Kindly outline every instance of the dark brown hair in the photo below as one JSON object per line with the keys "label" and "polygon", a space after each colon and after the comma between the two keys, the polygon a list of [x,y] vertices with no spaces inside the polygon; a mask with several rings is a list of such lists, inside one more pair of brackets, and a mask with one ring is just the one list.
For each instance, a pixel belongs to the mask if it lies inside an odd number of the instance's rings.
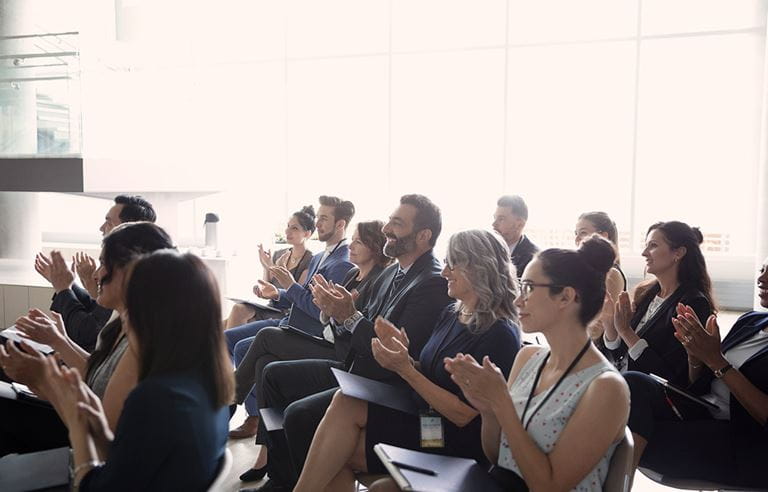
{"label": "dark brown hair", "polygon": [[333,196],[326,196],[324,195],[319,197],[320,205],[334,207],[334,217],[335,221],[344,220],[346,223],[345,229],[348,226],[355,213],[355,209],[354,204],[350,201],[341,199],[341,198]]}
{"label": "dark brown hair", "polygon": [[194,372],[201,378],[214,406],[219,407],[231,403],[234,392],[234,383],[231,362],[226,349],[222,329],[220,295],[217,283],[210,269],[196,256],[189,253],[183,254],[165,249],[143,257],[134,264],[127,287],[126,304],[131,331],[138,342],[139,372],[139,381],[151,376],[179,372]]}
{"label": "dark brown hair", "polygon": [[[124,267],[141,255],[162,249],[173,248],[171,238],[161,227],[149,222],[128,222],[117,226],[105,236],[102,242],[101,262],[106,273],[101,282],[103,284],[109,283],[112,279],[114,269]],[[85,378],[87,380],[95,368],[101,365],[111,352],[115,343],[121,332],[120,323],[111,323],[103,328],[99,336],[97,346],[88,359]]]}
{"label": "dark brown hair", "polygon": [[416,213],[414,221],[414,231],[415,233],[428,228],[432,233],[431,237],[429,242],[430,246],[434,246],[441,232],[442,226],[441,211],[428,197],[418,194],[408,194],[402,196],[400,200],[400,205],[410,205],[416,208]]}
{"label": "dark brown hair", "polygon": [[357,223],[357,231],[361,241],[365,246],[371,250],[374,257],[374,261],[375,265],[386,266],[393,260],[382,253],[386,242],[386,238],[382,231],[384,225],[382,221],[374,220],[375,221],[361,222]]}
{"label": "dark brown hair", "polygon": [[594,235],[582,242],[577,251],[567,249],[551,248],[537,254],[544,273],[556,284],[563,287],[550,287],[550,291],[554,293],[561,291],[564,286],[572,287],[576,292],[580,304],[579,319],[586,326],[601,310],[604,302],[606,289],[605,285],[606,275],[612,266],[615,258],[615,252],[612,245],[601,236]]}

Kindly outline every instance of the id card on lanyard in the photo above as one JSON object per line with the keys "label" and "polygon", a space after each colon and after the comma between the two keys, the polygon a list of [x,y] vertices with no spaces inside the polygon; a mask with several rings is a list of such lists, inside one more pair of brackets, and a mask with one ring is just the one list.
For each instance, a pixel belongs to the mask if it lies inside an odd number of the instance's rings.
{"label": "id card on lanyard", "polygon": [[445,447],[444,430],[442,416],[430,408],[428,411],[421,411],[419,415],[420,427],[420,444],[422,448],[441,448]]}

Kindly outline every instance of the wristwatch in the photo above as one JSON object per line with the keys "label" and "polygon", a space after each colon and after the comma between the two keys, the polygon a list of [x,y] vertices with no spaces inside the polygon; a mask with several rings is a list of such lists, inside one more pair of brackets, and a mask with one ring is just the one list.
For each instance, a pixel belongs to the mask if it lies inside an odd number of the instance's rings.
{"label": "wristwatch", "polygon": [[714,371],[714,375],[717,379],[722,378],[725,374],[727,372],[734,367],[730,364],[727,364],[727,365],[721,368]]}
{"label": "wristwatch", "polygon": [[353,315],[343,321],[343,326],[347,331],[352,332],[357,323],[363,316],[360,311],[356,311]]}

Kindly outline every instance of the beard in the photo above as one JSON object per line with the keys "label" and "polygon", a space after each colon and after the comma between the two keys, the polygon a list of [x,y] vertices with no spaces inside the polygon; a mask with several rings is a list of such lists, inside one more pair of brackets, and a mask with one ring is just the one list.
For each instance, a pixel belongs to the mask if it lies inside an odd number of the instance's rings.
{"label": "beard", "polygon": [[334,229],[332,229],[327,232],[323,234],[318,233],[318,240],[322,242],[325,242],[332,238],[334,231]]}
{"label": "beard", "polygon": [[387,239],[394,239],[394,242],[387,242],[384,247],[383,251],[384,255],[390,258],[397,258],[416,249],[416,234],[415,232],[400,238],[393,235],[386,235]]}

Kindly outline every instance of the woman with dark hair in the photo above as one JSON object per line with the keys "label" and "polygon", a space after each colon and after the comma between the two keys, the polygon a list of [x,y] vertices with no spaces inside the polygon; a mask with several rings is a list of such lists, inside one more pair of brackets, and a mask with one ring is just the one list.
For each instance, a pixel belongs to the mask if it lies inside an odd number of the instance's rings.
{"label": "woman with dark hair", "polygon": [[[16,326],[32,340],[49,345],[54,349],[57,359],[84,375],[85,383],[103,403],[108,424],[114,430],[125,399],[136,383],[137,369],[135,357],[127,350],[128,340],[120,317],[107,324],[99,334],[94,352],[89,354],[68,337],[60,315],[54,314],[54,320],[38,310],[32,310],[29,315],[17,319]],[[100,265],[94,275],[98,285],[98,296],[96,300],[103,307],[121,312],[125,303],[125,280],[129,263],[142,254],[173,247],[171,239],[163,229],[149,222],[120,224],[103,238]],[[0,412],[5,418],[0,419],[0,456],[12,452],[30,452],[63,446],[68,443],[66,428],[50,407],[44,404],[32,404],[19,400],[0,399]],[[5,348],[0,345],[0,364],[11,378],[30,387],[39,397],[45,399],[49,397],[43,376],[43,366],[31,347],[23,345],[24,351],[19,350],[14,344],[7,344]]]}
{"label": "woman with dark hair", "polygon": [[[575,227],[575,244],[578,248],[582,242],[594,234],[600,235],[611,243],[616,253],[616,259],[613,266],[609,271],[606,277],[606,292],[610,299],[618,299],[621,292],[627,290],[627,279],[620,267],[618,239],[618,233],[615,223],[605,212],[599,211],[581,213]],[[600,349],[604,349],[602,338],[604,331],[602,316],[598,316],[590,323],[588,330],[591,338]],[[606,306],[606,310],[612,314],[610,307]]]}
{"label": "woman with dark hair", "polygon": [[229,360],[221,328],[219,291],[213,274],[197,256],[161,250],[136,261],[128,277],[124,318],[129,347],[136,354],[138,365],[138,383],[126,400],[114,437],[105,422],[106,418],[97,398],[80,379],[78,370],[61,368],[51,359],[46,360],[45,367],[53,404],[68,428],[73,451],[74,487],[80,490],[206,490],[216,475],[225,450],[228,415],[227,406],[233,396],[233,384]]}
{"label": "woman with dark hair", "polygon": [[[270,256],[270,250],[264,250],[263,245],[258,245],[259,259],[264,271],[262,281],[271,283],[276,287],[281,287],[270,271],[270,267],[281,266],[287,269],[298,283],[303,284],[306,279],[308,266],[312,257],[312,252],[306,248],[305,243],[315,231],[315,212],[313,207],[309,205],[292,214],[288,221],[285,231],[285,238],[290,247],[278,250]],[[254,321],[265,319],[282,318],[287,312],[279,313],[257,308],[251,305],[243,303],[236,303],[224,323],[224,328],[228,329]],[[254,286],[255,294],[258,286]]]}
{"label": "woman with dark hair", "polygon": [[382,367],[398,374],[409,386],[422,411],[429,411],[443,429],[443,438],[437,442],[423,443],[420,438],[420,417],[344,395],[338,390],[315,434],[304,468],[294,491],[334,490],[353,490],[355,471],[384,473],[385,469],[373,451],[373,446],[381,442],[414,449],[429,445],[432,452],[483,459],[480,435],[481,424],[478,412],[462,396],[459,387],[453,382],[443,366],[443,358],[466,352],[479,358],[491,356],[498,363],[504,373],[508,373],[520,346],[520,338],[514,302],[517,294],[508,247],[499,235],[486,231],[470,230],[454,234],[449,241],[447,256],[442,274],[448,281],[448,295],[458,300],[443,311],[422,351],[418,363],[411,359],[408,353],[409,342],[404,329],[399,329],[382,318],[376,320],[376,337],[372,341],[373,356]]}
{"label": "woman with dark hair", "polygon": [[446,361],[446,368],[469,401],[481,414],[483,448],[490,462],[496,464],[490,473],[507,490],[601,490],[614,449],[623,437],[629,406],[627,384],[591,342],[586,330],[588,324],[601,310],[605,295],[605,276],[614,263],[615,254],[609,242],[599,237],[590,237],[576,250],[548,249],[538,254],[525,269],[521,281],[521,294],[516,301],[523,332],[543,332],[550,347],[527,346],[520,349],[507,383],[502,372],[488,356],[479,362],[472,356],[462,354]]}
{"label": "woman with dark hair", "polygon": [[[332,359],[343,361],[349,347],[349,339],[351,335],[346,333],[339,336],[331,329],[328,318],[321,313],[321,320],[326,326],[323,334],[325,340],[312,339],[277,327],[264,328],[256,336],[245,357],[238,367],[236,373],[236,403],[244,403],[248,416],[242,425],[230,432],[230,438],[243,438],[256,436],[260,421],[258,411],[260,407],[258,399],[261,394],[262,373],[267,364],[277,360],[318,359]],[[382,232],[383,222],[377,220],[358,223],[352,236],[349,251],[350,260],[355,266],[346,275],[343,284],[349,291],[357,290],[358,296],[354,304],[361,310],[367,305],[370,293],[370,287],[389,263],[391,259],[382,253],[386,238]],[[262,478],[266,474],[267,446],[262,446],[254,466],[239,477],[244,481],[250,481]],[[257,444],[264,444],[261,438],[257,438]]]}
{"label": "woman with dark hair", "polygon": [[[644,373],[628,372],[625,377],[630,387],[632,398],[629,426],[635,439],[635,463],[671,478],[715,481],[733,487],[765,487],[768,483],[765,466],[768,461],[768,440],[765,433],[768,420],[768,312],[753,311],[740,316],[721,343],[720,331],[715,314],[702,321],[689,306],[678,305],[678,314],[673,320],[676,339],[687,352],[689,391],[714,404],[713,408],[707,408],[665,390],[663,386]],[[762,308],[768,308],[768,258],[766,258],[757,277],[758,295]]]}
{"label": "woman with dark hair", "polygon": [[628,293],[621,293],[615,305],[614,323],[605,323],[604,343],[619,370],[623,372],[629,370],[655,374],[677,384],[684,385],[687,379],[687,366],[684,348],[675,340],[672,319],[677,313],[677,305],[681,303],[691,306],[699,319],[707,319],[714,309],[711,282],[700,246],[703,238],[699,230],[677,221],[654,223],[648,230],[645,249],[642,254],[646,259],[646,272],[654,275],[655,279],[639,299],[633,311]]}

